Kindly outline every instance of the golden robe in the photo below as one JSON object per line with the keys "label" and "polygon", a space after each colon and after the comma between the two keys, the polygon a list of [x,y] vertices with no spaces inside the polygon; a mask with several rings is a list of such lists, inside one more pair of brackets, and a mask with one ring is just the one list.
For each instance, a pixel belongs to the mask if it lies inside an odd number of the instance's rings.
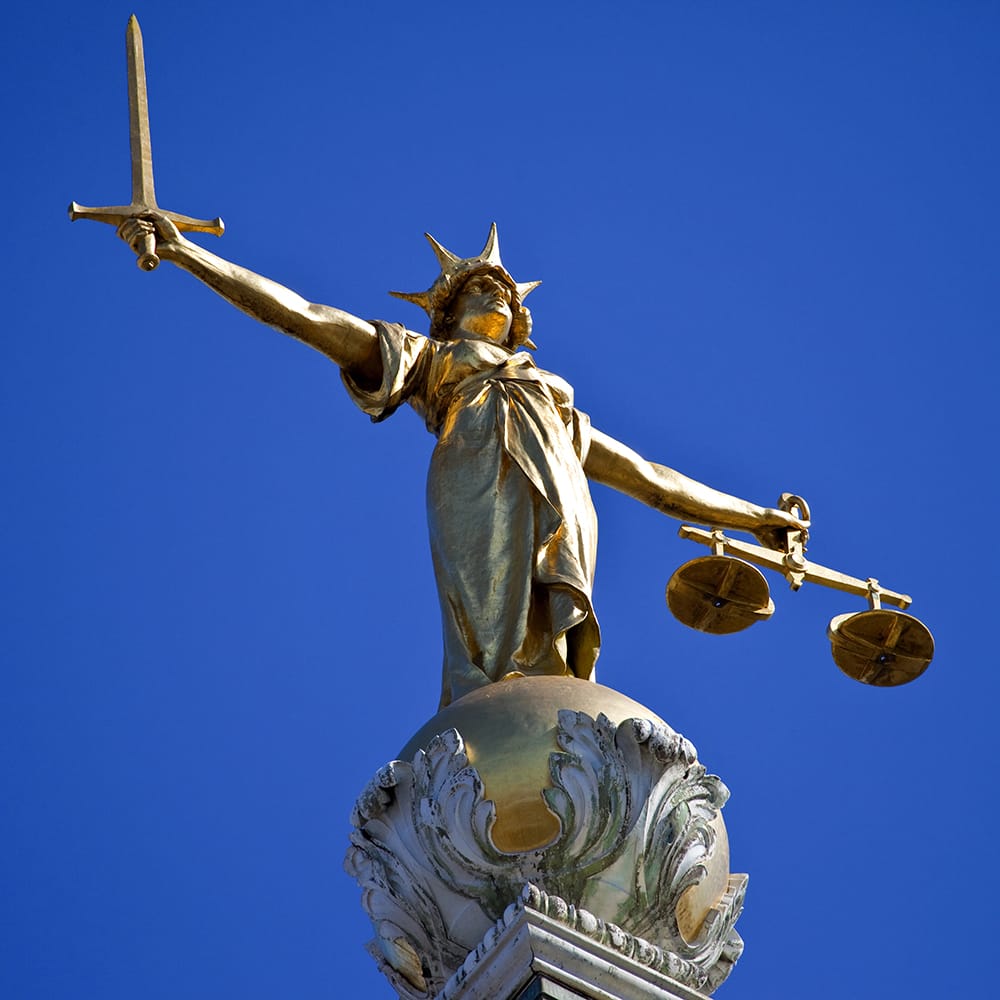
{"label": "golden robe", "polygon": [[597,522],[583,465],[589,442],[589,420],[572,406],[572,388],[559,377],[537,368],[530,356],[485,340],[435,341],[393,324],[377,323],[383,366],[382,385],[367,391],[345,374],[344,382],[353,400],[376,422],[386,418],[405,401],[418,413],[438,440],[432,456],[427,483],[427,505],[432,553],[445,637],[441,707],[476,688],[511,674],[569,674],[592,679],[601,638],[591,599],[596,555]]}

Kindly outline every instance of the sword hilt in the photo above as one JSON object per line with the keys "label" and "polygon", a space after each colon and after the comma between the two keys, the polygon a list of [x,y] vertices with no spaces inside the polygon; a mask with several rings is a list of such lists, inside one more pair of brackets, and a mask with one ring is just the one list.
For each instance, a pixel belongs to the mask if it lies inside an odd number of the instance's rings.
{"label": "sword hilt", "polygon": [[[81,218],[118,226],[131,217],[140,217],[152,211],[159,212],[173,222],[181,232],[202,232],[220,236],[224,233],[225,227],[223,220],[219,218],[208,220],[197,219],[177,213],[161,210],[155,206],[135,204],[96,208],[80,205],[74,201],[70,203],[68,211],[71,222]],[[137,260],[137,266],[147,273],[157,268],[160,259],[156,253],[156,235],[152,233],[145,236]]]}

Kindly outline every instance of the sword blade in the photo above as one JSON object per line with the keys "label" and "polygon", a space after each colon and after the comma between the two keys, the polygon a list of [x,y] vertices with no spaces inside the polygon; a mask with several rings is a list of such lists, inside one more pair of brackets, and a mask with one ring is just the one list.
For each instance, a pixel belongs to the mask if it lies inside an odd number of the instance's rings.
{"label": "sword blade", "polygon": [[134,13],[128,20],[126,35],[132,187],[132,205],[153,209],[157,208],[154,188],[143,45],[141,31]]}

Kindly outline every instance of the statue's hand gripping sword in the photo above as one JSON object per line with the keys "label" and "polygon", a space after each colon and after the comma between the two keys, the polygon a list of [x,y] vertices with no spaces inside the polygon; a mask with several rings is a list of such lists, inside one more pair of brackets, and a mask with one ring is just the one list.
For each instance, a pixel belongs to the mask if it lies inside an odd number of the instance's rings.
{"label": "statue's hand gripping sword", "polygon": [[[132,184],[132,204],[97,208],[88,207],[72,202],[69,207],[70,220],[90,219],[118,226],[127,219],[153,212],[159,212],[171,220],[182,231],[205,232],[220,236],[224,233],[224,224],[221,218],[201,220],[159,209],[155,199],[142,36],[136,16],[129,17],[126,33]],[[142,269],[150,272],[158,266],[159,258],[155,252],[155,235],[148,234],[136,264]]]}

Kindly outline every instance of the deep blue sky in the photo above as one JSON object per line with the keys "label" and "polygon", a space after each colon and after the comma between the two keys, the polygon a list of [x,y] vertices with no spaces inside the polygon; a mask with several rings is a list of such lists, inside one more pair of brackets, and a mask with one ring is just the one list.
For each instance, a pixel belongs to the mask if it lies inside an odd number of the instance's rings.
{"label": "deep blue sky", "polygon": [[[812,559],[911,593],[939,648],[930,671],[905,689],[871,690],[841,676],[829,656],[826,621],[865,602],[816,587],[794,594],[774,578],[775,619],[733,638],[688,632],[666,613],[662,589],[676,565],[704,551],[676,538],[674,523],[598,486],[601,541],[596,600],[606,639],[598,677],[649,706],[690,738],[733,793],[726,811],[735,870],[750,872],[743,959],[719,997],[935,997],[993,991],[997,891],[995,553],[990,537],[996,494],[1000,9],[986,2],[504,4],[142,4],[158,194],[164,208],[227,219],[227,236],[206,244],[325,303],[423,328],[420,311],[384,293],[425,288],[437,272],[424,229],[461,254],[477,252],[493,219],[516,278],[545,280],[532,299],[539,364],[567,376],[594,423],[656,460],[760,503],[793,489],[813,504]],[[389,997],[362,945],[369,933],[354,884],[341,870],[351,804],[367,780],[436,708],[441,640],[423,514],[424,473],[433,441],[410,411],[374,428],[349,402],[329,361],[243,317],[171,266],[143,275],[108,226],[66,220],[65,204],[125,202],[129,187],[123,34],[129,7],[60,3],[7,11],[3,76],[6,322],[0,381],[4,451],[2,772],[0,994],[13,1000]]]}

